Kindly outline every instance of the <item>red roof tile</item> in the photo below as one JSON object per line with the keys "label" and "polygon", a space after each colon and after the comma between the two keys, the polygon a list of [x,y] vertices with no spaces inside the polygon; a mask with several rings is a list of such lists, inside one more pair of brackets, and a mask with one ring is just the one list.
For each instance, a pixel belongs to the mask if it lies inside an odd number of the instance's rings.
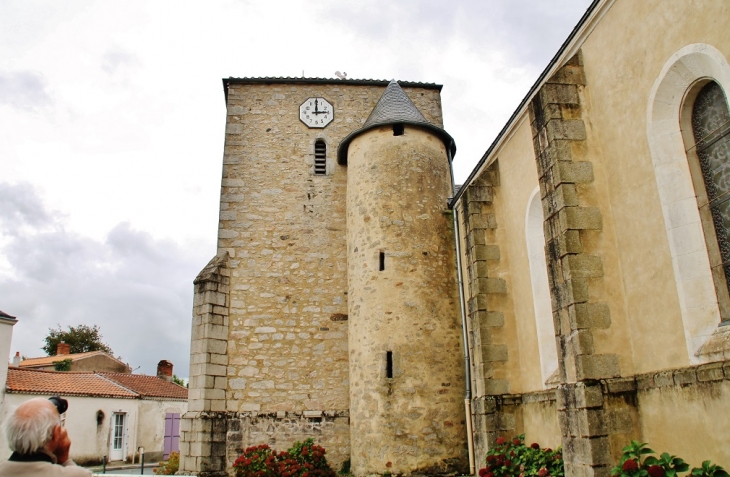
{"label": "red roof tile", "polygon": [[99,375],[92,373],[82,373],[47,371],[9,367],[6,388],[9,393],[22,393],[56,395],[94,396],[101,397],[134,398],[139,397],[136,393]]}
{"label": "red roof tile", "polygon": [[164,398],[184,400],[188,400],[188,389],[184,387],[155,376],[133,374],[98,372],[97,374],[105,377],[123,386],[128,389],[137,393],[144,398]]}
{"label": "red roof tile", "polygon": [[53,363],[67,359],[71,359],[72,361],[76,361],[90,357],[100,355],[105,355],[110,359],[117,361],[123,365],[126,365],[112,356],[100,350],[81,353],[75,353],[64,355],[47,356],[43,357],[31,358],[26,359],[20,362],[19,367],[25,368],[47,366],[52,365]]}

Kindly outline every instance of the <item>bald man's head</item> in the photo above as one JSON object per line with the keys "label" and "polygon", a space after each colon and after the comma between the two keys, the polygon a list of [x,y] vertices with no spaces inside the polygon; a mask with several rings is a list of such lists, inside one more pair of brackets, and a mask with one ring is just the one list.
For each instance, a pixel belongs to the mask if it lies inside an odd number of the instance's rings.
{"label": "bald man's head", "polygon": [[52,438],[54,428],[61,423],[60,416],[54,405],[49,400],[42,398],[35,398],[21,404],[10,416],[6,423],[6,431],[10,449],[21,454],[31,454],[43,449]]}

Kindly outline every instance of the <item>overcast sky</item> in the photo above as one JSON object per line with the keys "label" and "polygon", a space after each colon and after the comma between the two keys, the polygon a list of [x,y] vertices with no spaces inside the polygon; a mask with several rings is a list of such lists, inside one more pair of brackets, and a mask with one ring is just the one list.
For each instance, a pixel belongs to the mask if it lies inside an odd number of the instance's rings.
{"label": "overcast sky", "polygon": [[290,76],[333,77],[336,70],[346,72],[349,78],[408,80],[441,83],[445,129],[455,138],[458,150],[454,164],[458,183],[464,180],[589,5],[591,0],[469,0],[279,1],[275,0],[145,1],[0,0],[0,310],[17,317],[11,349],[29,357],[43,356],[41,348],[49,327],[98,323],[106,343],[138,372],[153,374],[160,359],[173,361],[176,375],[187,377],[194,277],[215,253],[225,114],[222,77]]}

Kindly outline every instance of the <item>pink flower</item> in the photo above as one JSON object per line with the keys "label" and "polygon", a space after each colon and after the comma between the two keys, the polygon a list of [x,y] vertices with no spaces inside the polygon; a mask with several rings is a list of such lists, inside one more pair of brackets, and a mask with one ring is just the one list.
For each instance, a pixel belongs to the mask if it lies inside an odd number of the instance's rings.
{"label": "pink flower", "polygon": [[539,468],[538,475],[540,477],[547,477],[548,475],[548,470],[544,467],[540,469]]}

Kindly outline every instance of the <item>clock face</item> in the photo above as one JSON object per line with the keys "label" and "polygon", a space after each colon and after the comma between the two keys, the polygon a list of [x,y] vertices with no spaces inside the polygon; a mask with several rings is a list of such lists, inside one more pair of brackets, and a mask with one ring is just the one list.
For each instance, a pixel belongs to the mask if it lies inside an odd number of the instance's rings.
{"label": "clock face", "polygon": [[314,97],[306,100],[300,107],[300,120],[310,128],[325,128],[334,118],[334,111],[332,105],[325,99],[321,97]]}

